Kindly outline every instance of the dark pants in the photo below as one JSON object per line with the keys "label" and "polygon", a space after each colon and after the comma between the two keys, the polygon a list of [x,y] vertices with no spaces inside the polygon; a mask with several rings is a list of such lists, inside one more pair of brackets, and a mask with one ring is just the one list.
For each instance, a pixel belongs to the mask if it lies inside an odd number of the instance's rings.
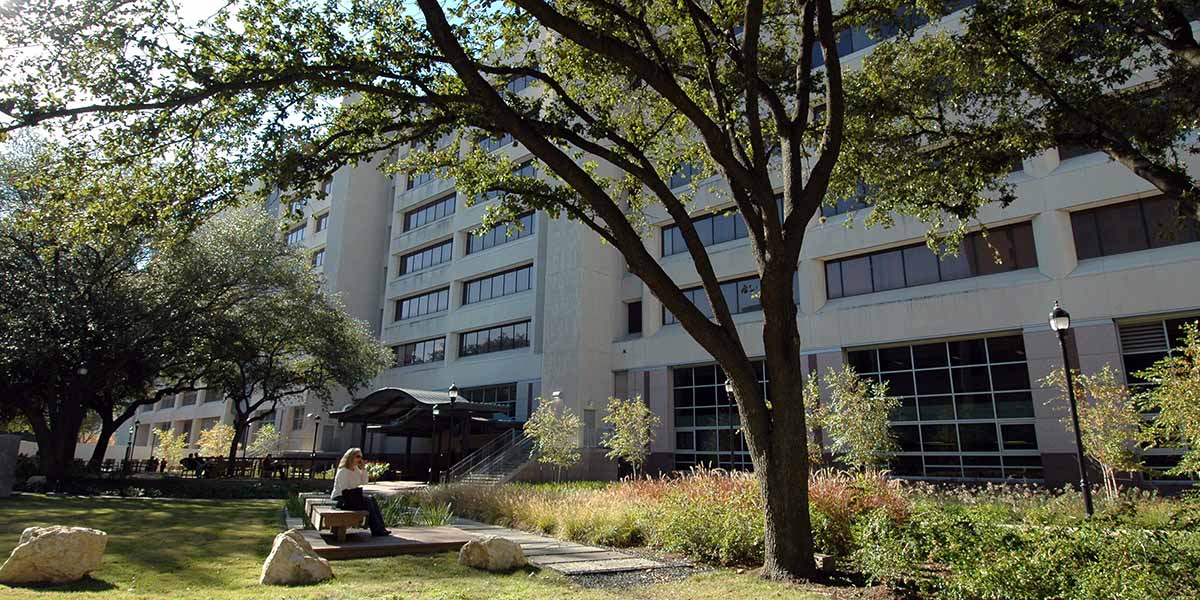
{"label": "dark pants", "polygon": [[384,535],[388,533],[381,511],[374,497],[370,496],[364,496],[364,507],[349,507],[345,506],[340,495],[335,504],[339,510],[366,510],[368,513],[367,524],[372,534],[377,536]]}

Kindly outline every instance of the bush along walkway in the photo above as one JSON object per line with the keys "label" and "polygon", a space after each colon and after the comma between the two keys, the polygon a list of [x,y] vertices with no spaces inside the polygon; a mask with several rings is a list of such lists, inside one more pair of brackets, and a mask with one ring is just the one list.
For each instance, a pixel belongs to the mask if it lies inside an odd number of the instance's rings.
{"label": "bush along walkway", "polygon": [[520,545],[528,562],[541,568],[547,568],[569,576],[616,573],[677,567],[681,564],[671,564],[618,552],[610,549],[563,541],[518,530],[457,518],[453,524],[456,528],[481,537],[492,535],[508,539]]}

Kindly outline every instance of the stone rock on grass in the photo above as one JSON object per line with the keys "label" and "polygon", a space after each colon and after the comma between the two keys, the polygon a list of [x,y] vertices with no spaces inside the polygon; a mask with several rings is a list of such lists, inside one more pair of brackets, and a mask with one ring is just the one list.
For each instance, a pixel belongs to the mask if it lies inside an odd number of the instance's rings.
{"label": "stone rock on grass", "polygon": [[78,527],[53,526],[49,527],[29,527],[24,530],[17,546],[0,569],[0,584],[57,584],[75,581],[100,568],[107,541],[107,534],[100,530]]}
{"label": "stone rock on grass", "polygon": [[495,536],[489,536],[479,540],[472,540],[461,547],[458,562],[463,565],[493,572],[504,572],[523,567],[527,564],[521,547],[516,543],[510,540]]}
{"label": "stone rock on grass", "polygon": [[276,535],[272,549],[263,565],[259,584],[270,585],[291,585],[315,583],[332,578],[333,573],[328,561],[316,555],[311,546],[295,528]]}

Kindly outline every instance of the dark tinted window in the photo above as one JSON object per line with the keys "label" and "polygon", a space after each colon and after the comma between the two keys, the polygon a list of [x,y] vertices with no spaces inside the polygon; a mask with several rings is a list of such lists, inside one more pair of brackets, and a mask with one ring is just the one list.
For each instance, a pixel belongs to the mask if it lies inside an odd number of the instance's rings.
{"label": "dark tinted window", "polygon": [[638,334],[642,333],[642,301],[631,302],[626,305],[627,311],[627,334]]}
{"label": "dark tinted window", "polygon": [[410,230],[443,218],[454,213],[456,194],[451,192],[449,195],[440,198],[418,208],[405,213],[405,231]]}
{"label": "dark tinted window", "polygon": [[535,233],[535,220],[534,213],[528,213],[517,218],[516,223],[503,223],[495,225],[485,233],[478,235],[472,234],[468,236],[466,253],[471,254],[513,241],[531,236]]}
{"label": "dark tinted window", "polygon": [[436,245],[402,256],[400,260],[400,274],[407,274],[423,270],[439,264],[449,262],[452,257],[452,239]]}
{"label": "dark tinted window", "polygon": [[1182,222],[1177,219],[1176,203],[1165,197],[1158,196],[1076,212],[1071,214],[1073,233],[1078,259],[1085,259],[1192,242],[1200,241],[1200,226],[1194,218]]}
{"label": "dark tinted window", "polygon": [[510,295],[531,289],[532,265],[527,265],[511,270],[464,282],[463,297],[463,304],[469,304]]}
{"label": "dark tinted window", "polygon": [[1037,263],[1031,223],[1023,223],[989,230],[986,238],[980,233],[972,233],[965,240],[957,256],[948,255],[940,259],[922,243],[900,249],[883,251],[827,262],[826,267],[828,297],[832,299],[962,278],[1035,267]]}
{"label": "dark tinted window", "polygon": [[518,323],[488,328],[460,334],[460,356],[467,356],[526,347],[530,346],[529,337],[529,321]]}

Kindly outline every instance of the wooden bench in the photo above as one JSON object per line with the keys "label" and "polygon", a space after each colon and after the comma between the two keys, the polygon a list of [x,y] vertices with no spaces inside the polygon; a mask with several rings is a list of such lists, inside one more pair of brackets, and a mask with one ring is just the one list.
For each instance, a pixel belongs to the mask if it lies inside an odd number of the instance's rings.
{"label": "wooden bench", "polygon": [[329,529],[333,534],[338,542],[346,542],[346,532],[349,527],[362,527],[368,515],[367,511],[338,510],[327,497],[323,498],[306,498],[305,501],[311,523],[316,530]]}

